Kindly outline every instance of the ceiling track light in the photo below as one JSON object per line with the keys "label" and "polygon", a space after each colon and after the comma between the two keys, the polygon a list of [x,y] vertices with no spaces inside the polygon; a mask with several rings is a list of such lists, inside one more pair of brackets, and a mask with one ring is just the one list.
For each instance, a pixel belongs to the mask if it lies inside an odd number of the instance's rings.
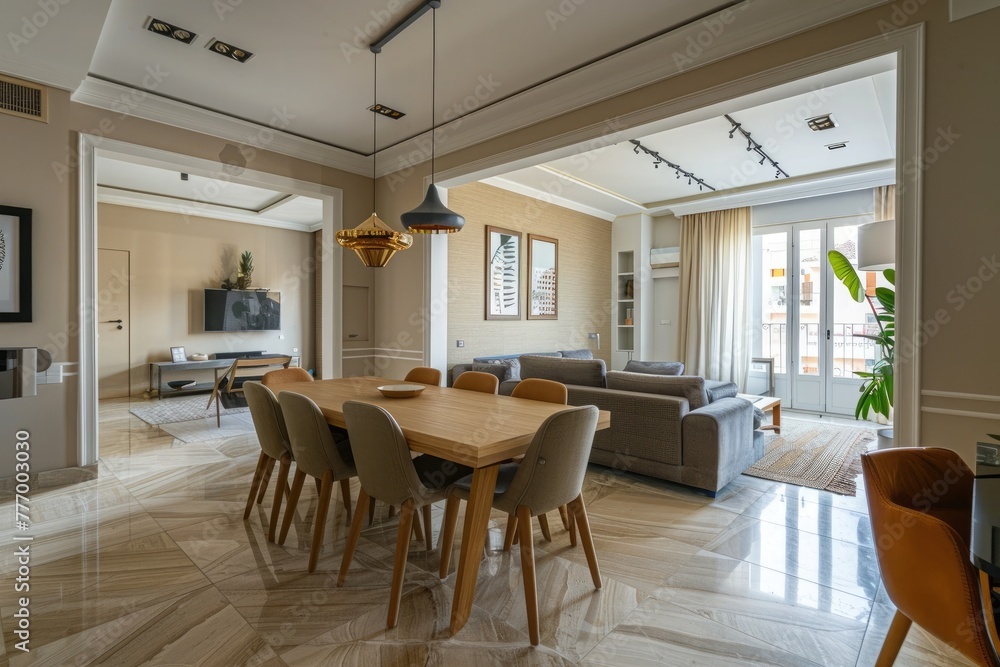
{"label": "ceiling track light", "polygon": [[763,165],[765,161],[769,162],[776,170],[775,178],[783,177],[790,178],[789,174],[780,167],[778,162],[774,160],[763,150],[763,146],[754,140],[750,132],[743,128],[743,126],[732,118],[729,114],[725,114],[725,118],[732,124],[732,128],[728,133],[730,139],[734,138],[737,131],[747,140],[748,144],[746,150],[756,152],[761,159],[759,164]]}
{"label": "ceiling track light", "polygon": [[665,164],[675,171],[676,179],[680,179],[682,176],[686,177],[689,185],[697,183],[700,192],[704,188],[713,191],[717,190],[695,174],[684,169],[679,165],[663,158],[659,153],[644,146],[637,140],[628,140],[634,147],[633,152],[637,154],[641,151],[654,159],[654,168],[658,168],[659,164]]}
{"label": "ceiling track light", "polygon": [[228,43],[213,38],[206,46],[210,51],[241,63],[247,62],[254,54],[246,50]]}
{"label": "ceiling track light", "polygon": [[185,44],[189,45],[197,38],[197,34],[189,30],[181,28],[165,21],[151,17],[149,17],[144,27],[149,31],[162,36],[167,37]]}

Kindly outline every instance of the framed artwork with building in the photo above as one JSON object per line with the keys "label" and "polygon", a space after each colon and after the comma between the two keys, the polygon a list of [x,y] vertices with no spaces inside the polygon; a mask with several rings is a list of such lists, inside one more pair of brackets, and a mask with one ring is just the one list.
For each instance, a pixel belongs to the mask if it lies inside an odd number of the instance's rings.
{"label": "framed artwork with building", "polygon": [[557,319],[558,309],[558,239],[528,234],[528,270],[527,285],[528,319]]}
{"label": "framed artwork with building", "polygon": [[486,226],[486,297],[485,320],[520,320],[520,274],[521,270],[520,249],[521,232]]}

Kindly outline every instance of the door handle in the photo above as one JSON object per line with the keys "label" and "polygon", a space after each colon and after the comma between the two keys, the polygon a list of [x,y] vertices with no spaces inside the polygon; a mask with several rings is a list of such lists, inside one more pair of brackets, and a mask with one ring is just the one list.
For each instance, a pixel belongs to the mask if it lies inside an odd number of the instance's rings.
{"label": "door handle", "polygon": [[103,322],[106,323],[111,323],[122,324],[123,322],[123,320],[119,319],[117,320],[112,320]]}
{"label": "door handle", "polygon": [[831,332],[828,328],[828,330],[826,330],[826,340],[828,340],[828,342],[831,338]]}

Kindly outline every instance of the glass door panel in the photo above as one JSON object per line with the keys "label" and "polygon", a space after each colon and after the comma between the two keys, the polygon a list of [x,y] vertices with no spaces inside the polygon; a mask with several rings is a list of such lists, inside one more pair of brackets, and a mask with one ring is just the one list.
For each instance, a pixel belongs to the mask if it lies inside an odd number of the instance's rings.
{"label": "glass door panel", "polygon": [[791,318],[795,332],[792,354],[794,365],[792,376],[792,407],[802,409],[825,410],[825,344],[823,279],[826,266],[824,235],[825,227],[806,228],[796,225],[794,229],[794,276]]}

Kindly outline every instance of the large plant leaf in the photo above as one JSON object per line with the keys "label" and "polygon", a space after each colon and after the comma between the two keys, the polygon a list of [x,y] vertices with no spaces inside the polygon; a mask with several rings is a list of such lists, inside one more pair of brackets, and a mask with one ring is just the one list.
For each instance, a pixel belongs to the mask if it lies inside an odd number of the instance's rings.
{"label": "large plant leaf", "polygon": [[895,293],[891,288],[879,287],[875,291],[875,296],[876,298],[887,313],[894,313],[895,299]]}
{"label": "large plant leaf", "polygon": [[833,270],[835,275],[847,288],[853,299],[860,303],[864,301],[865,295],[865,288],[856,270],[847,257],[839,251],[835,250],[828,251],[828,260]]}
{"label": "large plant leaf", "polygon": [[891,285],[895,286],[895,270],[892,268],[888,268],[883,271],[883,274],[886,279]]}

